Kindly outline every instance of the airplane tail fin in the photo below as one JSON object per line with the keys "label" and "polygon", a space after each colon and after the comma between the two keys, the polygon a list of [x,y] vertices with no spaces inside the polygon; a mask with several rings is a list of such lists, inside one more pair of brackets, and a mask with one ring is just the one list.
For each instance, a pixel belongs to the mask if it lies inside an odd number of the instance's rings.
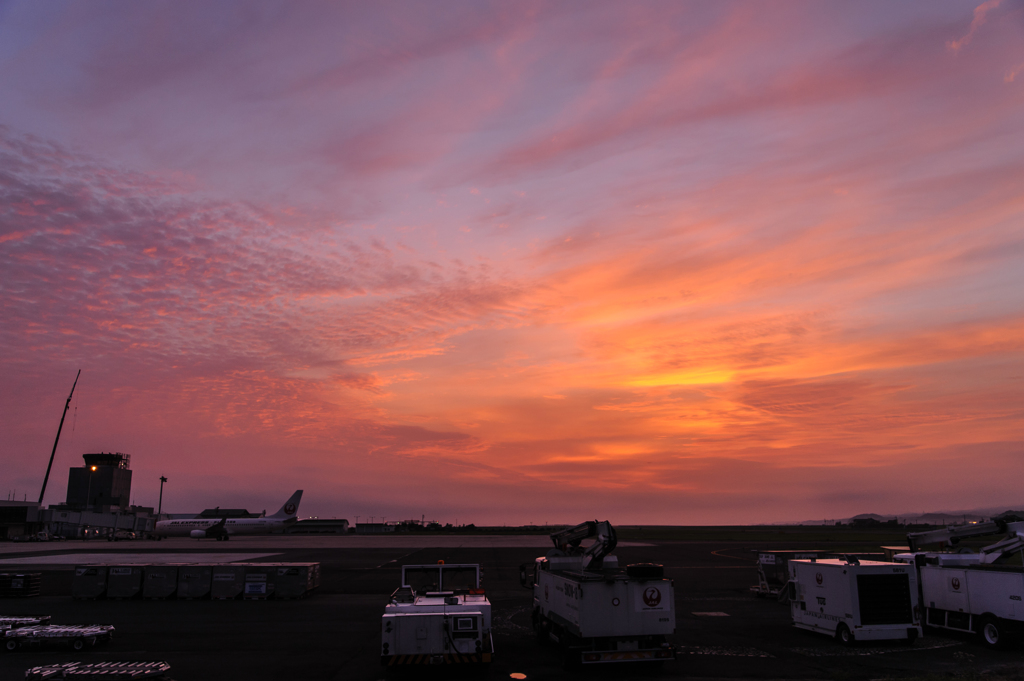
{"label": "airplane tail fin", "polygon": [[277,513],[268,517],[275,519],[290,519],[296,517],[303,490],[297,490],[285,503]]}

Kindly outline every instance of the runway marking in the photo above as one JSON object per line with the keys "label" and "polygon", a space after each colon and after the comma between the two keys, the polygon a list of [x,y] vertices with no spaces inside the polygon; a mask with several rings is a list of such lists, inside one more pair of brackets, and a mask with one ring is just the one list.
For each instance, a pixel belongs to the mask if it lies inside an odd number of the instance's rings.
{"label": "runway marking", "polygon": [[494,616],[492,628],[499,631],[505,629],[512,629],[526,631],[530,631],[531,628],[511,621],[513,617],[526,610],[528,606],[520,606],[504,616]]}
{"label": "runway marking", "polygon": [[377,566],[373,569],[378,569],[399,561],[420,551],[422,549],[417,549],[397,558],[388,561],[382,564]]}
{"label": "runway marking", "polygon": [[710,656],[746,657],[765,658],[774,658],[774,656],[764,651],[748,647],[728,647],[730,648],[715,646],[681,646],[677,649],[680,654]]}
{"label": "runway marking", "polygon": [[718,611],[712,611],[710,612],[692,612],[691,614],[696,616],[711,617],[729,617],[729,614],[724,612]]}
{"label": "runway marking", "polygon": [[830,657],[867,656],[933,650],[961,646],[964,642],[956,641],[941,641],[933,643],[917,643],[911,647],[900,645],[897,640],[894,646],[890,647],[860,648],[846,648],[838,646],[818,649],[804,648],[792,648],[790,652],[810,657]]}
{"label": "runway marking", "polygon": [[753,566],[757,565],[757,561],[752,559],[733,556],[720,553],[721,551],[736,550],[735,549],[724,549],[719,549],[711,552],[712,555],[719,557],[742,561],[747,562],[749,566]]}

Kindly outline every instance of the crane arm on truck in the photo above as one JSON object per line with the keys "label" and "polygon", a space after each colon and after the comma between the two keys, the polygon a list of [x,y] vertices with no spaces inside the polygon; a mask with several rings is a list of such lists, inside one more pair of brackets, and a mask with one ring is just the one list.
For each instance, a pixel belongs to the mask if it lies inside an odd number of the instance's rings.
{"label": "crane arm on truck", "polygon": [[[574,527],[554,533],[550,535],[555,547],[567,555],[579,555],[583,557],[582,569],[586,569],[591,563],[599,563],[616,548],[617,540],[615,530],[608,521],[599,522],[595,520],[582,523]],[[580,548],[581,540],[594,537],[596,541],[585,550]]]}
{"label": "crane arm on truck", "polygon": [[923,545],[943,543],[950,547],[954,546],[963,539],[1003,533],[1008,532],[1015,533],[1024,529],[1024,522],[1008,522],[1009,519],[997,517],[988,522],[943,528],[924,532],[908,533],[907,537],[910,552],[918,552]]}
{"label": "crane arm on truck", "polygon": [[[1004,540],[982,548],[979,552],[981,557],[980,562],[983,564],[989,564],[994,563],[1004,556],[1019,551],[1024,550],[1024,529],[1011,532]],[[1014,523],[1014,525],[1024,525],[1024,523]]]}

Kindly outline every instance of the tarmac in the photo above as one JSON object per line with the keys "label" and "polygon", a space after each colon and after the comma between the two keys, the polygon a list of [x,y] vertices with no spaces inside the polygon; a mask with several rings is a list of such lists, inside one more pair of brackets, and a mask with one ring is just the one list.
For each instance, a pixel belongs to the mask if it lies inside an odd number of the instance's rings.
{"label": "tarmac", "polygon": [[[863,644],[846,649],[827,637],[792,628],[788,605],[755,597],[748,588],[756,582],[755,551],[766,548],[804,548],[752,542],[703,542],[663,541],[619,543],[619,563],[660,562],[675,583],[677,628],[673,641],[679,652],[677,660],[657,669],[612,665],[566,672],[557,649],[538,646],[530,624],[532,593],[519,585],[519,565],[543,554],[551,545],[546,536],[409,535],[405,536],[297,536],[234,538],[229,543],[181,538],[154,542],[62,542],[47,544],[0,544],[0,571],[43,571],[43,594],[38,598],[0,600],[0,614],[50,614],[54,624],[89,623],[114,624],[117,633],[112,644],[78,653],[59,648],[0,654],[0,680],[24,678],[25,669],[54,661],[167,660],[175,681],[236,680],[377,680],[386,677],[379,662],[380,618],[387,598],[399,583],[402,564],[480,563],[485,587],[492,604],[496,655],[485,678],[498,681],[516,673],[531,679],[778,679],[962,678],[983,675],[988,679],[1024,676],[1024,645],[992,652],[971,638],[930,632],[913,644]],[[85,562],[181,562],[185,555],[191,560],[321,562],[322,586],[312,597],[297,601],[74,601],[70,596],[73,565]],[[405,678],[467,678],[464,673],[416,670]]]}

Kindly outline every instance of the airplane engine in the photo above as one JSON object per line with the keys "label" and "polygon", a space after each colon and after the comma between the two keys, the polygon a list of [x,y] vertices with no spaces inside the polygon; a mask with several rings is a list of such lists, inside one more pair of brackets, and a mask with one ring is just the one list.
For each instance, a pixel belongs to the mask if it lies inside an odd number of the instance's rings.
{"label": "airplane engine", "polygon": [[204,538],[208,535],[205,530],[192,530],[190,533],[190,537],[198,539]]}

